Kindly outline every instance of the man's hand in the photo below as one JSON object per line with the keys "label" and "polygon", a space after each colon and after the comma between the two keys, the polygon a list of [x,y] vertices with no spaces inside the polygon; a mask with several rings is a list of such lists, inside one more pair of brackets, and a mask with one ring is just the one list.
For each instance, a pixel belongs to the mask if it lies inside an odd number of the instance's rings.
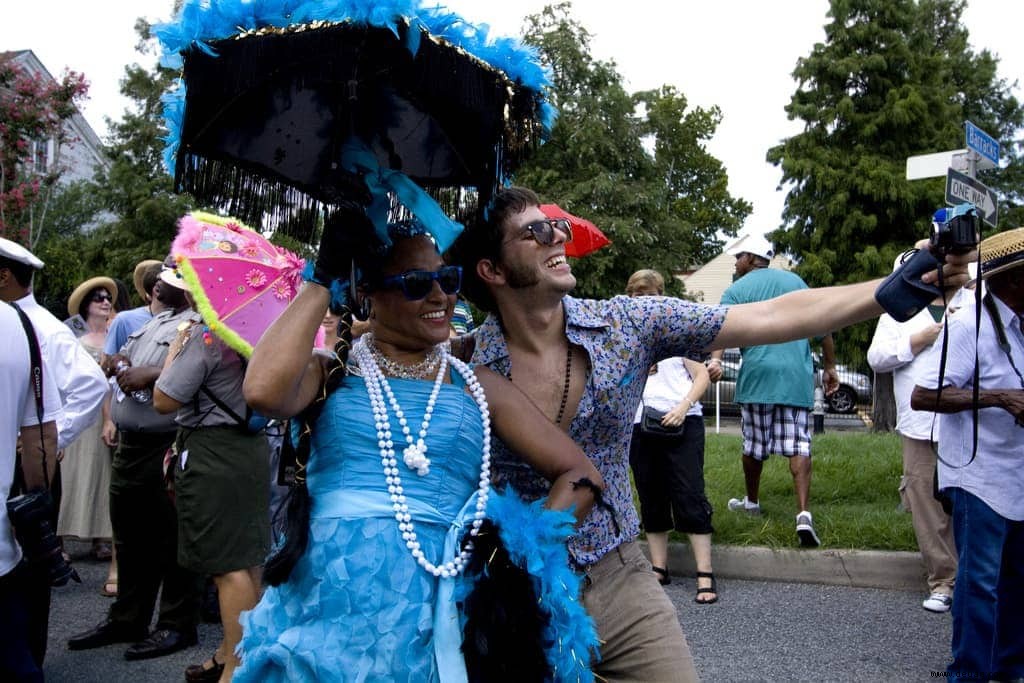
{"label": "man's hand", "polygon": [[125,356],[121,354],[112,354],[114,355],[104,356],[101,364],[101,368],[109,378],[117,374],[117,366],[122,362],[130,366],[131,364],[130,360]]}
{"label": "man's hand", "polygon": [[823,370],[823,387],[825,395],[830,395],[834,393],[838,390],[840,384],[838,374],[834,366],[826,366]]}
{"label": "man's hand", "polygon": [[121,390],[127,394],[139,390],[149,388],[159,375],[159,369],[147,366],[130,367],[120,371],[117,375],[117,383]]}
{"label": "man's hand", "polygon": [[707,361],[707,366],[709,377],[712,382],[718,382],[723,375],[723,372],[721,362],[718,358],[714,357]]}
{"label": "man's hand", "polygon": [[115,424],[110,420],[105,420],[103,425],[101,437],[106,446],[113,448],[117,446],[118,442],[118,432]]}
{"label": "man's hand", "polygon": [[911,352],[916,356],[931,346],[938,337],[941,332],[943,327],[942,323],[933,323],[927,327],[911,335],[910,338]]}
{"label": "man's hand", "polygon": [[1002,394],[1000,403],[1003,408],[1012,415],[1013,415],[1018,426],[1024,427],[1024,389],[1007,389],[1001,391]]}
{"label": "man's hand", "polygon": [[[964,254],[946,254],[943,269],[943,285],[949,297],[972,279],[968,270],[968,264],[978,260],[978,251],[976,249]],[[938,285],[938,270],[923,274],[921,280],[927,284]],[[930,241],[926,239],[921,239],[914,246],[919,249],[928,249]]]}

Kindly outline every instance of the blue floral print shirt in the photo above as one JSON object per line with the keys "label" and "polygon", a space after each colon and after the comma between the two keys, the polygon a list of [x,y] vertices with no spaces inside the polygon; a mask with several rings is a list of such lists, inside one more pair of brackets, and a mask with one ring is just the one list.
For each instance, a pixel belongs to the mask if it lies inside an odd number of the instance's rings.
{"label": "blue floral print shirt", "polygon": [[[587,567],[621,544],[638,537],[639,521],[633,502],[629,476],[628,454],[635,412],[640,402],[649,367],[656,362],[676,355],[702,359],[706,347],[717,337],[725,318],[727,307],[704,305],[673,298],[649,296],[637,297],[618,296],[608,300],[584,300],[566,296],[563,300],[568,341],[585,349],[589,358],[590,373],[569,433],[601,472],[605,485],[604,499],[614,511],[614,519],[608,511],[595,506],[568,545],[576,564]],[[545,496],[551,485],[494,437],[492,445],[492,470],[497,486],[511,485],[522,495],[530,500]],[[508,377],[512,367],[499,320],[491,314],[475,333],[476,345],[473,359]]]}

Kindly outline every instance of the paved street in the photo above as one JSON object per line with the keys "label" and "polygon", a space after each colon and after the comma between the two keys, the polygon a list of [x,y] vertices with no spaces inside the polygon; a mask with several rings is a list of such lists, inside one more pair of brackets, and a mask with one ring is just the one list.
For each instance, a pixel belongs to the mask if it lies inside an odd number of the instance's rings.
{"label": "paved street", "polygon": [[[916,592],[733,580],[720,582],[720,603],[703,607],[693,604],[694,579],[676,577],[667,589],[680,614],[699,671],[704,681],[846,681],[854,678],[883,681],[929,681],[931,672],[945,668],[950,636],[949,616],[926,613],[919,605],[924,596]],[[209,655],[220,636],[219,626],[203,625],[200,629],[200,645],[169,657],[141,662],[126,662],[122,656],[125,645],[80,652],[66,651],[67,636],[88,628],[101,619],[111,601],[99,594],[106,566],[76,553],[75,565],[84,580],[82,585],[72,584],[54,591],[51,615],[51,634],[45,674],[48,681],[84,683],[114,681],[150,682],[183,680],[183,668]]]}

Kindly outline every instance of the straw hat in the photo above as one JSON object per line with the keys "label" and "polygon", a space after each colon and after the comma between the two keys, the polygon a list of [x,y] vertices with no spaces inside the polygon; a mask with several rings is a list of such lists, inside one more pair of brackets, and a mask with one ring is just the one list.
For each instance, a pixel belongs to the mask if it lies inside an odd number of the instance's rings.
{"label": "straw hat", "polygon": [[1024,265],[1024,228],[1017,228],[996,234],[982,241],[979,247],[981,262],[981,279],[986,279],[992,275],[1017,267]]}
{"label": "straw hat", "polygon": [[117,299],[117,285],[110,277],[98,276],[89,279],[77,286],[68,299],[68,312],[70,316],[78,315],[79,309],[85,296],[90,293],[93,289],[99,288],[103,288],[110,294],[112,303]]}
{"label": "straw hat", "polygon": [[161,261],[153,259],[148,259],[137,264],[133,273],[133,284],[137,293],[144,302],[148,295],[143,286],[143,280],[146,272],[149,268],[158,267],[162,265]]}

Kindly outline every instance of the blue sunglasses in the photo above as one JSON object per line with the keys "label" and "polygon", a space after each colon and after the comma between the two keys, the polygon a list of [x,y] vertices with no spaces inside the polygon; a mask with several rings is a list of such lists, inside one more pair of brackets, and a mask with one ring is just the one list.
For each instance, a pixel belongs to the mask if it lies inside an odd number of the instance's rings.
{"label": "blue sunglasses", "polygon": [[437,281],[445,295],[457,294],[461,288],[462,270],[461,266],[445,266],[436,271],[411,270],[398,275],[383,278],[379,284],[379,288],[392,289],[400,289],[407,300],[411,301],[425,299],[433,289],[433,282]]}

